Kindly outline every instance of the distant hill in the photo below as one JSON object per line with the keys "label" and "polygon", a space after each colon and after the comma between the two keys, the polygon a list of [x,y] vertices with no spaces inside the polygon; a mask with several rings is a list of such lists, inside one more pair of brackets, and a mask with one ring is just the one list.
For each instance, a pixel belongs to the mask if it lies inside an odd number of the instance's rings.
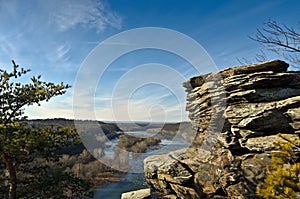
{"label": "distant hill", "polygon": [[43,128],[50,127],[50,128],[57,127],[74,127],[72,128],[84,127],[81,129],[90,130],[90,128],[96,128],[100,127],[106,136],[110,139],[112,139],[119,136],[119,135],[123,133],[123,130],[119,128],[116,124],[112,123],[107,123],[99,121],[83,120],[74,120],[62,118],[56,118],[52,119],[37,119],[29,120],[25,121],[27,122],[32,126],[39,128]]}
{"label": "distant hill", "polygon": [[136,131],[146,131],[152,133],[172,136],[179,135],[186,137],[189,135],[193,135],[191,126],[190,122],[166,123],[162,123],[132,122],[108,122],[85,120],[73,120],[61,118],[56,118],[52,119],[36,119],[26,121],[31,125],[39,128],[52,127],[75,127],[75,122],[77,128],[80,127],[81,131],[88,131],[92,133],[97,133],[99,126],[102,130],[108,139],[112,139],[117,137],[125,132]]}
{"label": "distant hill", "polygon": [[[107,123],[99,121],[79,120],[73,120],[61,118],[56,118],[52,119],[36,119],[23,121],[29,124],[30,126],[38,128],[47,128],[68,127],[75,128],[76,126],[76,129],[79,134],[85,132],[91,133],[91,135],[96,136],[94,137],[100,136],[108,138],[109,139],[113,139],[118,137],[123,134],[123,130],[120,129],[116,124],[112,123]],[[86,149],[84,145],[83,144],[79,144],[77,145],[73,145],[66,147],[59,151],[58,150],[58,154],[62,154],[75,155],[82,153],[84,149]],[[102,131],[106,135],[104,136],[103,136]],[[103,144],[99,144],[100,147]],[[105,140],[104,138],[102,139]]]}

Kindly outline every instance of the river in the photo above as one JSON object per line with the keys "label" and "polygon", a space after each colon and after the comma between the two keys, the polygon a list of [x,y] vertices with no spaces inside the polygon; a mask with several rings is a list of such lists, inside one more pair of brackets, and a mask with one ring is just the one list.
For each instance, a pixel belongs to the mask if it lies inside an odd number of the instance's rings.
{"label": "river", "polygon": [[[161,148],[157,150],[148,149],[146,153],[142,154],[142,158],[135,159],[130,156],[129,161],[130,166],[131,164],[131,171],[121,177],[120,181],[108,184],[108,185],[97,188],[94,193],[94,199],[120,199],[122,193],[139,189],[146,188],[148,187],[146,183],[145,178],[143,174],[143,160],[147,157],[152,155],[161,154],[165,154],[175,150],[182,149],[188,147],[188,143],[184,141],[183,137],[176,136],[171,140],[165,139],[162,135],[160,144]],[[114,148],[118,140],[116,139],[112,141],[110,146],[105,149],[105,156],[109,157],[113,157],[114,153]],[[145,131],[136,131],[134,132],[126,132],[124,133],[136,136],[149,137],[154,135],[150,134]],[[135,172],[140,171],[142,172]]]}

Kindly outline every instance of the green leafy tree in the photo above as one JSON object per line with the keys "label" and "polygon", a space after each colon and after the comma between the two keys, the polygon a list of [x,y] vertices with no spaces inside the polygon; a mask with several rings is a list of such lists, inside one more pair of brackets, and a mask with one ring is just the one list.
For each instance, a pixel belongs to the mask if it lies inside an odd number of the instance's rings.
{"label": "green leafy tree", "polygon": [[264,182],[262,187],[257,189],[257,195],[266,199],[292,199],[296,198],[296,196],[300,191],[300,164],[298,154],[295,152],[300,149],[298,144],[295,140],[279,134],[279,136],[285,140],[285,142],[277,142],[273,144],[278,147],[279,151],[272,153],[271,157],[272,161],[271,165],[267,166],[266,171],[267,176]]}
{"label": "green leafy tree", "polygon": [[0,69],[0,165],[5,168],[1,170],[7,171],[7,178],[0,183],[0,191],[10,199],[20,198],[39,197],[46,198],[51,196],[53,198],[62,198],[74,196],[80,196],[90,188],[90,184],[87,182],[67,173],[59,173],[51,172],[51,169],[31,164],[36,157],[44,157],[45,161],[56,157],[55,152],[60,149],[79,140],[78,135],[74,129],[70,128],[47,128],[41,129],[32,127],[26,122],[24,114],[24,107],[36,104],[40,105],[40,102],[50,100],[52,97],[64,94],[70,86],[62,83],[58,84],[42,81],[40,76],[37,77],[33,76],[28,83],[21,83],[17,81],[31,71],[21,68],[13,62],[13,70],[10,72]]}

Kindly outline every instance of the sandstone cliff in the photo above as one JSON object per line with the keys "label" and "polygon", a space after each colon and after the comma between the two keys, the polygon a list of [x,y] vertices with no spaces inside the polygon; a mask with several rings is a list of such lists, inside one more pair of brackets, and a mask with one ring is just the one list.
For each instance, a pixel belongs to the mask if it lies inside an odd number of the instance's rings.
{"label": "sandstone cliff", "polygon": [[273,142],[280,139],[276,134],[281,133],[299,140],[300,126],[300,72],[287,71],[288,64],[278,60],[252,65],[235,67],[193,78],[183,84],[187,92],[187,110],[193,126],[197,133],[189,149],[174,152],[164,155],[151,156],[145,160],[145,175],[148,183],[151,187],[152,198],[258,198],[255,194],[256,188],[262,183],[265,176],[265,166],[270,163],[270,153],[274,149]]}

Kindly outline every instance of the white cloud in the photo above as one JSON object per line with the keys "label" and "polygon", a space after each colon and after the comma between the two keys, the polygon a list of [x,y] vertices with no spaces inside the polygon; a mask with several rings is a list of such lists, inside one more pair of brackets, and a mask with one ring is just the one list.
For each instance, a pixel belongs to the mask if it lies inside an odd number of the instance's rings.
{"label": "white cloud", "polygon": [[[16,59],[19,63],[36,65],[59,66],[64,69],[76,68],[91,49],[91,44],[83,41],[90,40],[98,40],[94,37],[107,28],[121,29],[122,18],[115,12],[109,8],[109,5],[101,0],[64,0],[42,1],[34,0],[29,2],[17,1],[19,0],[4,1],[0,0],[0,17],[1,21],[0,26],[0,63],[9,63],[10,59]],[[92,46],[98,43],[93,41]],[[49,67],[47,70],[51,70]]]}
{"label": "white cloud", "polygon": [[56,57],[59,59],[65,60],[69,59],[67,55],[70,49],[71,48],[67,45],[59,45],[55,52],[56,53]]}
{"label": "white cloud", "polygon": [[[154,93],[142,97],[134,98],[136,97],[128,98],[113,98],[109,95],[97,96],[88,95],[88,93],[83,92],[74,98],[72,92],[68,92],[65,96],[59,96],[52,99],[48,103],[44,102],[39,106],[33,106],[26,108],[26,114],[30,116],[30,118],[52,118],[63,117],[71,119],[75,118],[78,119],[85,119],[111,121],[143,121],[162,122],[166,121],[171,122],[176,122],[182,120],[187,120],[187,112],[184,111],[185,107],[185,102],[182,97],[175,99],[176,97],[173,93],[164,91],[158,93]],[[76,100],[75,106],[73,106],[74,100]],[[169,98],[173,96],[173,101]]]}
{"label": "white cloud", "polygon": [[72,63],[70,59],[70,54],[71,46],[66,43],[62,44],[57,44],[56,47],[53,47],[53,50],[49,51],[46,55],[48,62],[54,64],[56,68],[67,70],[72,69]]}
{"label": "white cloud", "polygon": [[[120,78],[114,80],[114,87],[107,89],[107,86],[97,90],[90,87],[88,82],[92,79],[91,75],[86,76],[86,81],[79,85],[82,87],[75,94],[77,112],[80,117],[84,116],[90,119],[93,117],[102,120],[129,121],[178,121],[182,119],[186,120],[187,116],[184,110],[185,108],[185,93],[181,84],[185,79],[180,73],[169,67],[164,67],[161,65],[155,67],[151,64],[146,67],[134,70]],[[85,105],[91,106],[88,109]],[[80,80],[84,81],[85,79]]]}
{"label": "white cloud", "polygon": [[[147,99],[137,100],[131,101],[128,105],[127,101],[119,101],[118,104],[113,107],[96,107],[91,110],[92,106],[89,104],[82,104],[82,106],[78,108],[77,112],[79,112],[81,116],[77,116],[76,119],[86,119],[110,121],[143,121],[162,122],[166,121],[171,122],[176,122],[180,120],[187,120],[187,112],[184,111],[185,104],[177,104],[173,106],[166,106],[163,104],[157,104],[153,103],[153,101],[150,97]],[[27,107],[25,112],[29,117],[31,119],[60,118],[59,117],[63,118],[74,119],[74,113],[71,104],[70,98],[64,99],[60,101],[62,98],[58,100],[52,100],[48,103],[42,103],[41,106],[36,106]]]}
{"label": "white cloud", "polygon": [[73,111],[72,108],[72,98],[69,94],[65,94],[65,96],[58,96],[52,99],[48,102],[43,101],[40,106],[36,105],[28,106],[30,107],[25,107],[25,115],[26,115],[31,119],[35,119],[56,118],[64,118],[73,119],[74,117]]}
{"label": "white cloud", "polygon": [[95,28],[99,33],[108,27],[120,29],[122,21],[121,17],[119,16],[113,11],[109,9],[108,5],[107,5],[101,1],[89,0],[59,0],[55,1],[53,10],[50,16],[50,22],[57,26],[59,31],[67,31],[76,27],[81,26],[85,28]]}
{"label": "white cloud", "polygon": [[48,59],[55,63],[56,62],[66,62],[70,60],[68,59],[70,59],[68,54],[70,50],[70,46],[66,44],[59,44],[55,49],[48,54]]}
{"label": "white cloud", "polygon": [[38,119],[57,118],[62,118],[73,119],[74,117],[74,115],[72,109],[66,109],[68,108],[63,109],[59,107],[57,107],[53,104],[49,103],[48,104],[44,104],[40,106],[36,106],[36,105],[26,108],[25,113],[25,115],[29,116],[29,119]]}
{"label": "white cloud", "polygon": [[0,35],[0,39],[1,47],[0,45],[1,52],[2,52],[7,55],[11,54],[11,53],[16,51],[16,49],[13,44],[14,43],[10,42],[10,39],[8,35]]}
{"label": "white cloud", "polygon": [[[22,40],[23,34],[21,33],[13,33],[8,31],[8,32],[1,31],[1,25],[0,27],[0,57],[1,61],[3,61],[5,60],[5,64],[9,64],[10,67],[11,63],[11,59],[7,59],[7,57],[9,57],[13,56],[14,60],[15,58],[19,58],[22,57],[17,55],[19,55],[21,51],[19,47],[23,44],[20,44]],[[6,60],[4,59],[6,58]]]}
{"label": "white cloud", "polygon": [[171,95],[167,93],[160,96],[150,96],[139,99],[127,99],[123,98],[115,99],[106,99],[111,101],[108,106],[104,106],[100,102],[96,101],[98,105],[95,109],[96,118],[102,120],[129,121],[158,121],[162,122],[166,121],[170,121],[187,120],[187,114],[184,110],[185,106],[185,101],[180,102],[168,101],[162,102],[161,100]]}

